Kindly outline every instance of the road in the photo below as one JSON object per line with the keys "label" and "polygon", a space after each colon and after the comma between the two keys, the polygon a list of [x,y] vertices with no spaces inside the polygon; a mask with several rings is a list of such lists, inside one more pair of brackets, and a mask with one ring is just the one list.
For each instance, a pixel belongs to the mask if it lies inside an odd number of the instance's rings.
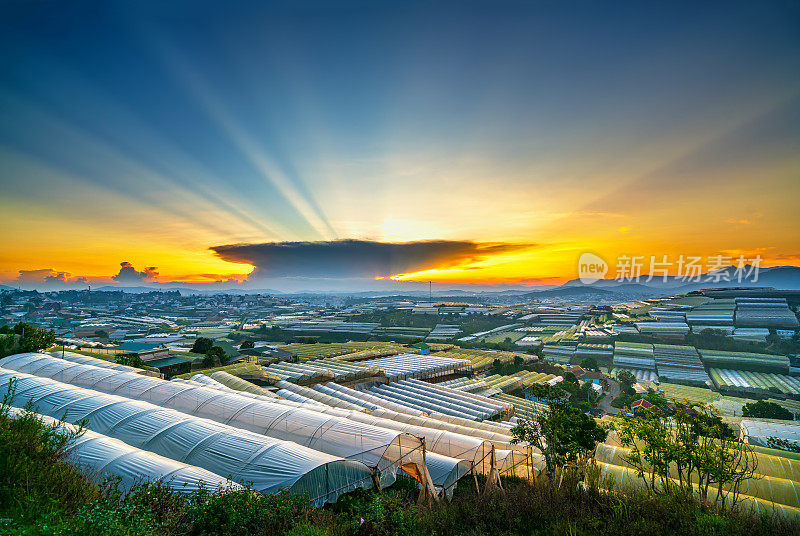
{"label": "road", "polygon": [[616,415],[620,410],[611,406],[611,401],[618,397],[620,393],[620,386],[618,382],[610,378],[608,379],[609,391],[606,392],[606,396],[599,402],[598,407],[608,414]]}

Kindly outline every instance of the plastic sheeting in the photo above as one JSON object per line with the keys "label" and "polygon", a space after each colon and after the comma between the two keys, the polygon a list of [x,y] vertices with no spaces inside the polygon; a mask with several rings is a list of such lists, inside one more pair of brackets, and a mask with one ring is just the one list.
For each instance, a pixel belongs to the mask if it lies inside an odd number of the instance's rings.
{"label": "plastic sheeting", "polygon": [[[422,416],[426,414],[419,410],[379,398],[366,392],[356,390],[339,385],[333,382],[329,382],[324,385],[334,390],[345,394],[361,401],[362,403],[352,402],[363,407],[378,406],[401,413],[405,413],[416,416]],[[370,404],[370,406],[364,405],[363,403]]]}
{"label": "plastic sheeting", "polygon": [[325,406],[320,402],[316,401],[299,394],[283,389],[278,389],[277,394],[287,400],[293,401],[305,404],[315,405],[320,406]]}
{"label": "plastic sheeting", "polygon": [[271,391],[258,386],[244,379],[238,377],[225,371],[216,371],[207,376],[231,389],[237,391],[243,391],[263,396],[274,398],[276,395]]}
{"label": "plastic sheeting", "polygon": [[[625,489],[642,490],[646,487],[644,481],[638,477],[635,470],[631,468],[605,463],[598,460],[597,464],[600,469],[600,487],[609,486],[613,482],[614,489]],[[773,503],[767,500],[742,493],[740,499],[742,508],[749,508],[761,513],[780,513],[789,518],[800,519],[800,509],[778,503]],[[708,492],[709,500],[715,500],[717,492],[716,488],[710,487]]]}
{"label": "plastic sheeting", "polygon": [[[309,410],[389,429],[409,433],[416,437],[425,437],[427,451],[457,458],[472,461],[476,464],[476,471],[487,472],[489,468],[489,453],[492,446],[501,449],[515,450],[517,457],[520,452],[527,452],[527,447],[511,445],[508,435],[451,424],[427,417],[419,417],[381,409],[365,413],[361,411],[348,410],[323,404],[305,404],[289,400],[273,400],[277,404],[297,407],[301,406]],[[295,386],[296,389],[311,391],[321,396],[327,396],[307,388]]]}
{"label": "plastic sheeting", "polygon": [[130,372],[142,375],[157,377],[161,377],[161,374],[155,370],[151,370],[141,369],[93,357],[71,352],[54,351],[50,354],[51,356],[73,362],[83,364],[87,364],[115,370]]}
{"label": "plastic sheeting", "polygon": [[509,404],[501,402],[485,397],[448,388],[440,385],[427,383],[419,380],[409,379],[397,383],[397,385],[406,387],[410,390],[418,390],[415,392],[425,393],[436,399],[444,401],[451,401],[464,407],[480,411],[488,412],[490,416],[497,415],[504,412],[513,412],[513,406]]}
{"label": "plastic sheeting", "polygon": [[396,430],[383,428],[334,416],[325,415],[302,408],[289,407],[209,387],[168,381],[68,362],[41,354],[21,354],[0,360],[2,366],[96,390],[148,402],[274,438],[293,442],[328,454],[358,461],[380,470],[381,484],[385,486],[393,483],[400,466],[405,463],[421,461],[421,443],[418,438]]}
{"label": "plastic sheeting", "polygon": [[315,390],[311,388],[299,386],[285,381],[280,381],[275,385],[282,390],[291,392],[332,407],[356,411],[364,411],[364,408],[341,399],[333,397]]}
{"label": "plastic sheeting", "polygon": [[785,440],[800,446],[800,423],[783,421],[779,422],[762,421],[749,419],[743,419],[740,424],[742,434],[751,443],[756,445],[767,446],[767,441],[770,437],[774,437]]}
{"label": "plastic sheeting", "polygon": [[433,482],[436,488],[447,497],[451,497],[458,481],[470,472],[472,466],[470,462],[466,460],[461,460],[433,453],[428,453],[426,457],[426,463]]}
{"label": "plastic sheeting", "polygon": [[292,493],[307,494],[314,504],[333,502],[342,494],[361,487],[371,487],[371,471],[362,463],[332,456],[289,442],[275,439],[144,402],[107,394],[12,370],[0,368],[0,389],[8,389],[12,380],[17,379],[16,392],[11,404],[21,408],[30,403],[38,413],[70,422],[86,421],[87,429],[118,439],[131,446],[150,451],[183,463],[200,467],[219,475],[229,476],[234,482],[250,482],[255,490],[271,494],[283,489]]}
{"label": "plastic sheeting", "polygon": [[[417,414],[410,414],[405,412],[393,411],[388,405],[381,409],[369,411],[371,415],[388,419],[395,421],[472,436],[490,441],[498,448],[507,448],[511,438],[509,428],[496,423],[471,421],[471,420],[437,414],[428,414],[415,410]],[[357,391],[330,382],[325,386],[329,386],[335,390],[357,397],[365,396],[364,400],[383,400],[366,393]]]}
{"label": "plastic sheeting", "polygon": [[[159,481],[179,492],[192,492],[202,488],[212,490],[220,489],[233,491],[243,489],[242,486],[202,468],[190,465],[131,446],[119,440],[98,433],[91,430],[83,429],[80,434],[66,444],[64,451],[66,455],[65,460],[79,469],[90,479],[99,485],[107,477],[118,477],[121,490],[128,491],[138,483]],[[10,408],[9,414],[13,418],[18,418],[24,415],[32,415],[48,425],[59,424],[58,420],[45,415],[33,414],[17,408]],[[67,423],[60,423],[61,429],[66,433],[75,433],[81,430],[77,426]]]}
{"label": "plastic sheeting", "polygon": [[464,406],[459,403],[444,400],[430,393],[429,391],[405,385],[393,384],[372,386],[369,391],[372,395],[407,405],[413,408],[428,412],[433,412],[475,420],[482,420],[492,416],[487,410],[477,410]]}
{"label": "plastic sheeting", "polygon": [[[740,493],[768,501],[796,508],[800,507],[800,483],[784,478],[763,475],[759,473],[755,478],[750,478],[743,482],[740,488]],[[630,467],[625,460],[630,453],[629,449],[602,444],[599,444],[596,450],[596,457],[598,461],[624,467]],[[677,470],[673,469],[670,474],[674,478],[678,478]]]}
{"label": "plastic sheeting", "polygon": [[424,378],[445,375],[461,370],[472,370],[472,361],[425,355],[405,353],[396,355],[361,361],[360,364],[382,368],[385,372],[387,378],[394,381],[410,378]]}

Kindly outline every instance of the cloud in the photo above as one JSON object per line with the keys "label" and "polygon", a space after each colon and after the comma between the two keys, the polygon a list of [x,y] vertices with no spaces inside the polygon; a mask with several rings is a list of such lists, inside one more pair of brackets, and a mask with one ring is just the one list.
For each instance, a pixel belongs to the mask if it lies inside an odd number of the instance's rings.
{"label": "cloud", "polygon": [[71,273],[48,268],[46,269],[24,270],[18,270],[18,275],[14,283],[24,288],[57,289],[63,289],[86,283],[86,278],[82,277],[73,278]]}
{"label": "cloud", "polygon": [[158,275],[157,267],[147,267],[141,272],[136,270],[130,262],[120,262],[121,267],[118,273],[112,277],[112,280],[123,283],[132,283],[154,281],[157,279]]}
{"label": "cloud", "polygon": [[57,277],[62,274],[65,276],[70,275],[63,272],[57,272],[51,268],[42,268],[38,270],[20,270],[16,282],[24,284],[33,283],[43,283],[50,278]]}
{"label": "cloud", "polygon": [[220,258],[229,262],[250,264],[255,267],[249,279],[281,278],[292,277],[336,279],[359,278],[373,279],[377,276],[388,276],[436,268],[454,267],[477,262],[498,254],[511,253],[535,247],[535,244],[483,243],[468,241],[436,240],[398,243],[351,239],[343,240],[308,242],[281,242],[221,245],[209,248]]}

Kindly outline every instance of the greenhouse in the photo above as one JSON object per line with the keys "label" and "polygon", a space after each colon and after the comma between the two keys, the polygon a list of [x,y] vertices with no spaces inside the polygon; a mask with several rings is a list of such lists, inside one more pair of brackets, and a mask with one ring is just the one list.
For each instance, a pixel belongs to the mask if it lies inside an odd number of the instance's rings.
{"label": "greenhouse", "polygon": [[[277,384],[279,388],[278,393],[282,396],[291,393],[331,407],[361,412],[365,410],[365,408],[342,399],[338,397],[331,396],[312,388],[300,386],[287,382],[282,381]],[[299,398],[293,398],[298,401],[303,401]],[[289,398],[287,395],[285,398]]]}
{"label": "greenhouse", "polygon": [[796,395],[800,394],[800,380],[792,376],[778,374],[754,372],[750,371],[715,368],[711,368],[709,372],[714,383],[719,389],[736,389],[762,391],[777,391],[788,394]]}
{"label": "greenhouse", "polygon": [[689,325],[684,322],[666,321],[658,321],[656,322],[637,322],[635,324],[639,332],[644,335],[650,335],[658,337],[662,337],[681,338],[690,332]]}
{"label": "greenhouse", "polygon": [[572,359],[577,349],[571,346],[565,346],[545,344],[542,348],[542,357],[546,360],[550,360],[557,363],[568,364]]}
{"label": "greenhouse", "polygon": [[578,345],[575,351],[575,359],[580,360],[587,358],[592,357],[600,361],[610,362],[613,358],[614,346],[609,344],[591,344],[583,343]]}
{"label": "greenhouse", "polygon": [[439,384],[444,386],[464,392],[475,393],[487,397],[492,397],[502,392],[498,389],[490,387],[483,379],[473,378],[468,378],[464,377],[446,381]]}
{"label": "greenhouse", "polygon": [[288,441],[331,455],[358,461],[381,472],[382,485],[392,484],[401,464],[421,462],[421,444],[418,438],[392,430],[379,428],[338,417],[325,415],[300,407],[294,408],[274,403],[271,399],[257,400],[206,386],[196,386],[72,363],[40,354],[23,354],[0,359],[0,366],[107,393],[144,401],[277,439]]}
{"label": "greenhouse", "polygon": [[[244,379],[224,371],[216,371],[205,377],[208,377],[230,389],[237,391],[243,391],[272,398],[275,398],[276,395],[269,390],[258,386]],[[198,375],[196,375],[191,377],[195,380]]]}
{"label": "greenhouse", "polygon": [[138,374],[156,377],[162,377],[157,369],[147,370],[149,369],[142,369],[120,364],[110,361],[80,354],[72,352],[58,351],[50,353],[51,356],[59,358],[76,363],[92,365],[121,371],[132,372]]}
{"label": "greenhouse", "polygon": [[426,463],[434,485],[439,493],[443,493],[447,498],[451,498],[457,482],[471,471],[472,465],[470,461],[451,458],[433,453],[428,453],[426,457]]}
{"label": "greenhouse", "polygon": [[736,306],[733,299],[716,299],[693,308],[692,310],[686,312],[686,319],[687,323],[693,326],[697,325],[708,326],[726,326],[733,327]]}
{"label": "greenhouse", "polygon": [[670,380],[701,384],[708,384],[710,380],[697,351],[693,346],[654,344],[654,359],[659,377],[665,377]]}
{"label": "greenhouse", "polygon": [[739,328],[735,328],[730,336],[736,340],[742,341],[765,342],[770,334],[769,328],[757,328],[741,327]]}
{"label": "greenhouse", "polygon": [[634,375],[638,382],[648,382],[655,383],[659,381],[657,372],[654,370],[630,368],[613,367],[610,372],[610,377],[617,377],[620,371],[624,370]]}
{"label": "greenhouse", "polygon": [[800,327],[796,316],[789,307],[785,298],[757,298],[739,297],[734,299],[736,304],[735,321],[735,326],[740,327],[767,328],[796,329]]}
{"label": "greenhouse", "polygon": [[742,436],[755,445],[767,446],[767,442],[768,438],[773,437],[784,440],[800,446],[800,423],[782,421],[776,422],[764,421],[749,419],[743,419],[740,424]]}
{"label": "greenhouse", "polygon": [[460,400],[456,400],[441,391],[396,383],[391,384],[380,384],[370,387],[366,392],[379,398],[402,404],[427,413],[433,412],[473,420],[484,420],[500,412],[497,408],[490,410],[485,407],[480,407],[473,404],[467,405]]}
{"label": "greenhouse", "polygon": [[679,322],[685,322],[686,316],[686,310],[682,308],[654,307],[647,313],[652,317],[660,321]]}
{"label": "greenhouse", "polygon": [[472,367],[471,361],[458,359],[453,359],[431,355],[423,355],[407,353],[362,361],[362,364],[381,368],[385,371],[386,377],[393,381],[411,378],[429,378],[448,375],[461,371],[471,371]]}
{"label": "greenhouse", "polygon": [[614,350],[613,363],[614,367],[648,370],[654,371],[656,370],[654,358],[653,344],[616,342]]}
{"label": "greenhouse", "polygon": [[[78,434],[64,448],[67,462],[78,468],[100,485],[106,477],[119,478],[120,490],[127,491],[143,481],[155,482],[160,481],[175,491],[184,492],[193,492],[202,488],[213,491],[218,489],[227,490],[244,489],[240,485],[207,470],[173,460],[157,454],[131,446],[121,441],[87,429],[81,429],[73,424],[61,423],[61,428],[65,433]],[[47,425],[59,424],[59,420],[45,415],[31,414],[24,410],[16,408],[9,408],[9,415],[13,418],[19,418],[25,415],[33,415]]]}
{"label": "greenhouse", "polygon": [[748,370],[764,372],[772,372],[782,374],[788,374],[789,370],[789,358],[782,355],[778,355],[744,352],[736,352],[721,350],[715,350],[699,349],[700,356],[705,366],[712,368],[720,368],[742,370]]}
{"label": "greenhouse", "polygon": [[[746,479],[742,484],[739,492],[745,495],[768,502],[773,502],[794,508],[800,507],[800,483],[789,479],[761,474],[757,474],[752,478]],[[626,459],[630,454],[630,450],[622,447],[616,447],[604,444],[599,444],[596,450],[596,460],[600,463],[631,469]],[[673,469],[670,474],[672,478],[678,478],[677,470]],[[709,494],[713,497],[716,493]]]}
{"label": "greenhouse", "polygon": [[200,467],[218,475],[229,475],[233,481],[252,483],[253,489],[266,493],[274,493],[284,489],[296,494],[306,494],[314,504],[335,502],[340,495],[361,487],[371,487],[372,471],[362,463],[328,455],[287,441],[278,440],[141,401],[103,393],[16,371],[0,368],[0,387],[7,390],[13,378],[17,380],[16,394],[12,402],[17,408],[32,404],[39,413],[70,422],[85,421],[88,429],[119,440],[133,447],[147,450],[186,464]]}
{"label": "greenhouse", "polygon": [[289,381],[299,384],[306,384],[324,381],[332,380],[335,376],[333,372],[327,369],[316,367],[301,363],[276,362],[264,367],[264,371],[285,381]]}
{"label": "greenhouse", "polygon": [[448,401],[458,407],[487,413],[489,418],[496,415],[513,413],[513,406],[506,403],[499,402],[490,398],[463,392],[443,386],[439,384],[433,384],[413,379],[403,380],[394,384],[399,387],[402,387],[411,392],[417,393],[421,396],[426,396],[443,401]]}
{"label": "greenhouse", "polygon": [[513,404],[515,408],[515,416],[525,419],[531,419],[546,409],[547,405],[512,395],[502,394],[495,397],[499,400]]}
{"label": "greenhouse", "polygon": [[385,409],[416,416],[423,416],[424,412],[407,406],[382,399],[366,392],[357,390],[339,385],[333,382],[329,382],[323,385],[337,393],[330,396],[347,401],[359,406],[373,410],[378,408]]}

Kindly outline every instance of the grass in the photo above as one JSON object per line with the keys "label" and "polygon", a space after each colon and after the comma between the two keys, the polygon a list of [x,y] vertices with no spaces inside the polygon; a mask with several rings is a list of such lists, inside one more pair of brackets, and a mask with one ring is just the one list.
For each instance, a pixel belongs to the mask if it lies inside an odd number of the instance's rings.
{"label": "grass", "polygon": [[360,490],[341,498],[335,505],[313,509],[304,497],[285,494],[264,495],[248,490],[232,492],[202,490],[189,494],[178,494],[162,483],[144,483],[122,492],[113,480],[96,486],[64,460],[64,448],[73,437],[54,426],[45,425],[34,416],[12,419],[0,408],[0,534],[32,536],[111,536],[314,535],[344,536],[433,535],[475,536],[480,535],[596,535],[631,536],[639,534],[721,536],[787,535],[800,533],[799,522],[742,511],[723,512],[688,497],[602,492],[595,489],[583,490],[567,478],[560,487],[545,483],[533,484],[514,478],[504,478],[504,491],[478,496],[470,478],[461,482],[450,502],[417,506],[415,482],[401,477],[395,485],[384,491]]}

